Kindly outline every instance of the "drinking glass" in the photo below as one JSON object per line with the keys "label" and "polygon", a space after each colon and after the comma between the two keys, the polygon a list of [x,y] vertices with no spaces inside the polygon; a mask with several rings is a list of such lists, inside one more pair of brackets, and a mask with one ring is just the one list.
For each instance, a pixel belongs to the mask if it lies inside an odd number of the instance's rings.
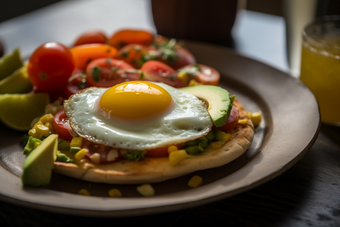
{"label": "drinking glass", "polygon": [[325,17],[319,18],[316,19],[305,27],[302,36],[302,45],[301,68],[300,80],[306,84],[312,91],[318,100],[320,109],[322,122],[335,125],[340,125],[340,16],[329,16]]}

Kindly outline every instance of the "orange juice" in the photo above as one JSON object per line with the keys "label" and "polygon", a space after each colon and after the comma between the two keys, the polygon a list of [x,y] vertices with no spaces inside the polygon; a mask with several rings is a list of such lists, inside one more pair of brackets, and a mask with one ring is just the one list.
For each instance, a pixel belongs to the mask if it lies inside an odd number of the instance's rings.
{"label": "orange juice", "polygon": [[303,82],[310,88],[315,95],[319,103],[322,121],[326,123],[335,124],[340,124],[340,34],[339,29],[338,33],[324,34],[313,37],[305,37],[311,34],[304,34],[302,48],[301,72],[300,79]]}

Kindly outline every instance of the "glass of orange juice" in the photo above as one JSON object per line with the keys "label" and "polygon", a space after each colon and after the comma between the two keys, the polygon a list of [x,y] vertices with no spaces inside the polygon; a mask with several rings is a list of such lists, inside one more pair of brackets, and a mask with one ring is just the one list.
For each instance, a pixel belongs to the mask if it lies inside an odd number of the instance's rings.
{"label": "glass of orange juice", "polygon": [[319,103],[322,122],[340,126],[340,16],[326,16],[328,17],[319,18],[309,24],[304,28],[303,35],[301,63],[301,69],[300,80],[306,84],[309,87],[316,97]]}

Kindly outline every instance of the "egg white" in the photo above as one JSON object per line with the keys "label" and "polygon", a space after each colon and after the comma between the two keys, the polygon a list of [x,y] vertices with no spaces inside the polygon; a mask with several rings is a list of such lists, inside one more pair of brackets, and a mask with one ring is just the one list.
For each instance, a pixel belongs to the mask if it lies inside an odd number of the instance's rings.
{"label": "egg white", "polygon": [[192,94],[176,89],[168,85],[161,83],[155,83],[169,92],[174,102],[173,109],[162,115],[154,116],[152,119],[136,121],[128,121],[113,119],[107,119],[100,113],[98,104],[101,96],[108,88],[90,88],[80,93],[74,95],[64,102],[65,113],[69,118],[71,126],[78,135],[93,142],[116,148],[140,150],[162,147],[167,145],[180,143],[198,138],[206,134],[210,131],[213,124],[210,116],[202,101]]}

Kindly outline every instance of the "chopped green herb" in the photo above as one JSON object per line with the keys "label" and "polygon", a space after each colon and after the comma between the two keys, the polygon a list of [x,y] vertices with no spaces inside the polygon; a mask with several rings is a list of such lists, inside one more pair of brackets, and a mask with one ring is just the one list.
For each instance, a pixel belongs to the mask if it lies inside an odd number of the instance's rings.
{"label": "chopped green herb", "polygon": [[116,73],[118,72],[118,67],[114,66],[113,67],[112,65],[111,70]]}
{"label": "chopped green herb", "polygon": [[131,51],[123,51],[120,55],[126,58],[127,57],[129,56],[130,52]]}
{"label": "chopped green herb", "polygon": [[172,80],[177,80],[178,79],[176,75],[169,75],[169,78]]}
{"label": "chopped green herb", "polygon": [[204,148],[199,145],[195,145],[197,146],[192,146],[185,148],[186,153],[190,155],[197,155],[203,152],[204,150]]}
{"label": "chopped green herb", "polygon": [[106,64],[109,64],[107,65],[112,66],[111,61],[110,62],[111,58],[107,58],[106,60]]}
{"label": "chopped green herb", "polygon": [[138,161],[144,158],[145,151],[141,150],[142,151],[130,151],[126,153],[123,155],[125,159],[127,159],[133,161]]}
{"label": "chopped green herb", "polygon": [[144,73],[141,71],[140,73],[139,80],[142,80],[144,76]]}
{"label": "chopped green herb", "polygon": [[97,66],[95,66],[92,70],[92,71],[91,73],[95,82],[99,82],[100,80],[100,73],[103,71]]}
{"label": "chopped green herb", "polygon": [[47,77],[45,73],[40,73],[41,80],[42,79],[46,79]]}

